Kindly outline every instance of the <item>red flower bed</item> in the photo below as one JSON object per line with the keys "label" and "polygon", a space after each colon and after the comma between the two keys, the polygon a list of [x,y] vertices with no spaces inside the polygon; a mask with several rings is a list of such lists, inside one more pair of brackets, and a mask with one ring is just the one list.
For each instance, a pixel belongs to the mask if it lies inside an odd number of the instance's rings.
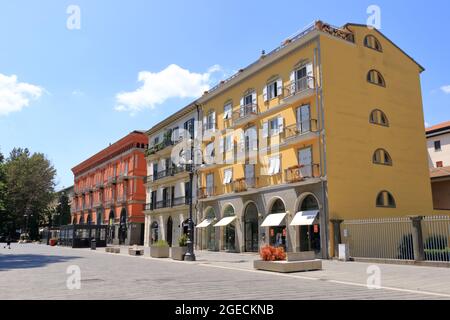
{"label": "red flower bed", "polygon": [[268,245],[267,245],[260,249],[260,255],[263,261],[282,261],[286,259],[286,254],[283,247],[275,247]]}

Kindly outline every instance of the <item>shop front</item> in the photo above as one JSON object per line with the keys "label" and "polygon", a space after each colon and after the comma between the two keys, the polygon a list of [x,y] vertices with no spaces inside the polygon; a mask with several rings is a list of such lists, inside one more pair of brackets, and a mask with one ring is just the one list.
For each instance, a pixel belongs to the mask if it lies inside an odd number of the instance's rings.
{"label": "shop front", "polygon": [[260,226],[269,228],[269,245],[276,247],[282,247],[287,251],[287,245],[286,238],[287,234],[286,223],[286,215],[287,215],[284,203],[281,199],[277,199],[272,206],[270,212]]}
{"label": "shop front", "polygon": [[231,205],[227,206],[224,212],[224,217],[217,223],[213,226],[216,228],[222,229],[223,239],[223,251],[236,252],[236,227],[235,223],[236,217],[234,209]]}

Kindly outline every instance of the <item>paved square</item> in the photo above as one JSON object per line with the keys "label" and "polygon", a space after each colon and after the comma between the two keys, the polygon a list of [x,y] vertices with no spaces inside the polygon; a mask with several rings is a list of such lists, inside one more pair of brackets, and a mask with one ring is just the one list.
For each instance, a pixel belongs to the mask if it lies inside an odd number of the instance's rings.
{"label": "paved square", "polygon": [[[194,263],[179,262],[168,259],[153,259],[148,256],[148,249],[144,257],[133,257],[126,254],[126,248],[122,248],[122,254],[107,254],[102,247],[95,251],[87,249],[75,249],[34,244],[13,244],[11,251],[0,246],[0,299],[221,299],[351,299],[450,299],[450,268],[440,268],[390,265],[378,265],[381,272],[381,289],[369,289],[366,284],[368,276],[367,269],[370,265],[365,263],[324,261],[324,271],[289,274],[279,274],[253,270],[251,262],[259,257],[253,254],[238,254],[207,252],[196,252],[198,260]],[[81,269],[81,289],[68,290],[66,283],[69,276],[66,269],[74,264]]]}

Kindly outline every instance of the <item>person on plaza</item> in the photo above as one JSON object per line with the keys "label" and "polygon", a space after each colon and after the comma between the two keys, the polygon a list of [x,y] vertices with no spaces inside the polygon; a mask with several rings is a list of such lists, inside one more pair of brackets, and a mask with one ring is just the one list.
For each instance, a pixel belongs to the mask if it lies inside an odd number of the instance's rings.
{"label": "person on plaza", "polygon": [[8,249],[11,249],[11,245],[10,247],[11,243],[11,239],[8,235],[8,238],[6,240],[6,246],[5,244],[4,248],[8,247]]}

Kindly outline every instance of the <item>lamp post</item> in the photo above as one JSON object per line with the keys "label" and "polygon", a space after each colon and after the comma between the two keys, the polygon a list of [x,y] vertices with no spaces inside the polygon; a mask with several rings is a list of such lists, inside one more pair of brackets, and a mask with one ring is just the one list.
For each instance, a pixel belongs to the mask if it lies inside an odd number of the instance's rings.
{"label": "lamp post", "polygon": [[193,210],[193,182],[194,170],[194,166],[192,158],[192,151],[191,153],[191,158],[188,162],[187,168],[189,172],[189,181],[190,181],[189,185],[190,187],[188,201],[189,207],[188,230],[187,251],[184,258],[185,261],[195,261],[196,259],[194,252],[194,223],[192,218]]}

